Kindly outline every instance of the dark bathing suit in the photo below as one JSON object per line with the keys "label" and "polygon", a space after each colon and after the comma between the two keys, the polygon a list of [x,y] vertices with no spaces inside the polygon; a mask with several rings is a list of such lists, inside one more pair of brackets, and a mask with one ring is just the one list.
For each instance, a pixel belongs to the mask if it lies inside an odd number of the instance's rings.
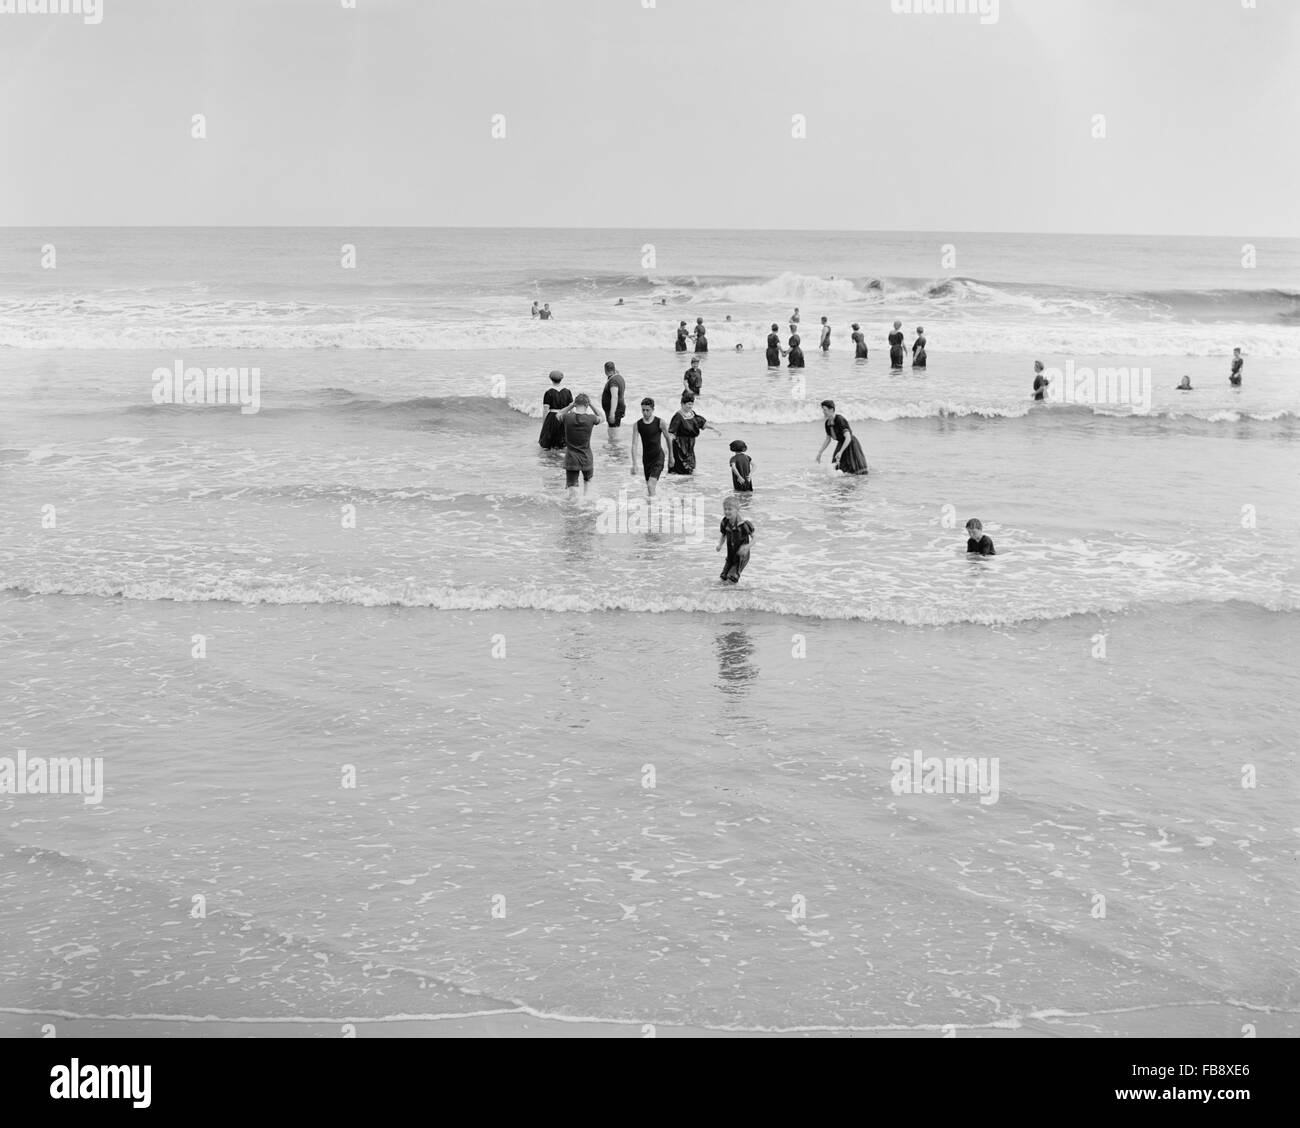
{"label": "dark bathing suit", "polygon": [[753,492],[752,480],[741,481],[742,474],[746,479],[750,479],[752,462],[748,455],[742,452],[737,452],[732,458],[733,472],[733,487],[736,492]]}
{"label": "dark bathing suit", "polygon": [[[841,454],[839,460],[835,465],[838,470],[848,474],[866,473],[868,468],[864,452],[858,439],[854,435]],[[851,433],[851,427],[842,415],[836,414],[832,420],[825,421],[826,434],[833,438],[832,455],[837,450],[846,433]]]}
{"label": "dark bathing suit", "polygon": [[770,333],[767,338],[766,357],[767,363],[769,367],[779,367],[780,355],[779,336],[775,333]]}
{"label": "dark bathing suit", "polygon": [[698,395],[702,389],[702,370],[694,368],[686,370],[684,374],[684,379],[693,394]]}
{"label": "dark bathing suit", "polygon": [[973,538],[968,538],[967,551],[968,554],[978,554],[982,556],[989,556],[996,555],[993,543],[991,539],[988,535],[982,535],[978,540]]}
{"label": "dark bathing suit", "polygon": [[543,401],[548,410],[544,417],[538,441],[540,446],[546,449],[562,449],[565,445],[564,429],[554,409],[562,409],[572,402],[573,397],[570,389],[553,387],[544,392]]}
{"label": "dark bathing suit", "polygon": [[705,333],[702,329],[698,329],[695,335],[695,351],[698,353],[706,353],[708,350],[708,345]]}
{"label": "dark bathing suit", "polygon": [[729,519],[724,517],[720,523],[720,534],[726,537],[727,553],[720,579],[736,583],[747,564],[749,559],[748,545],[755,526],[748,520],[733,524]]}
{"label": "dark bathing suit", "polygon": [[890,356],[891,366],[895,368],[903,368],[904,356],[904,335],[899,330],[889,333],[888,340],[890,347]]}
{"label": "dark bathing suit", "polygon": [[864,334],[860,330],[855,332],[851,335],[855,345],[855,359],[868,359],[868,348],[865,342]]}
{"label": "dark bathing suit", "polygon": [[[609,426],[619,426],[625,413],[625,382],[621,376],[616,375],[608,378],[602,393],[601,405]],[[614,389],[617,389],[617,406],[611,415],[611,409],[614,404]]]}
{"label": "dark bathing suit", "polygon": [[664,453],[660,436],[666,433],[663,421],[656,415],[648,424],[641,418],[635,424],[641,443],[645,479],[660,478],[664,468]]}
{"label": "dark bathing suit", "polygon": [[1243,358],[1235,358],[1233,361],[1229,381],[1231,386],[1240,386],[1242,382]]}
{"label": "dark bathing suit", "polygon": [[696,466],[696,460],[694,450],[695,439],[702,431],[706,422],[705,418],[697,413],[685,418],[680,411],[674,415],[669,427],[671,437],[672,462],[668,469],[668,474],[692,474]]}
{"label": "dark bathing suit", "polygon": [[1045,398],[1045,393],[1049,385],[1048,379],[1041,374],[1036,374],[1034,382],[1034,401],[1043,401]]}
{"label": "dark bathing suit", "polygon": [[805,367],[805,360],[801,345],[794,342],[794,337],[792,336],[789,344],[788,353],[788,368],[801,368]]}
{"label": "dark bathing suit", "polygon": [[924,336],[919,336],[913,346],[913,362],[912,367],[917,368],[925,368],[927,365],[926,348],[926,340]]}
{"label": "dark bathing suit", "polygon": [[564,420],[564,427],[566,443],[565,458],[566,482],[567,486],[575,486],[580,472],[584,480],[591,481],[594,471],[594,466],[590,443],[591,432],[598,422],[597,417],[587,413],[579,414],[572,411]]}
{"label": "dark bathing suit", "polygon": [[682,352],[687,351],[688,347],[687,343],[688,329],[678,327],[675,351]]}

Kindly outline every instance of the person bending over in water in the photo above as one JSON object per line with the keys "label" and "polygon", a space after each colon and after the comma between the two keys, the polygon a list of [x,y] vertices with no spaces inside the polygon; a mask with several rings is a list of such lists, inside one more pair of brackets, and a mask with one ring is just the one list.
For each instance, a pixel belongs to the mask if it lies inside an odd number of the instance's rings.
{"label": "person bending over in water", "polygon": [[901,321],[896,320],[893,324],[893,330],[888,336],[890,355],[891,367],[897,370],[902,370],[904,359],[904,335],[901,331]]}
{"label": "person bending over in water", "polygon": [[779,368],[781,352],[777,323],[772,323],[770,332],[766,341],[766,360],[769,368]]}
{"label": "person bending over in water", "polygon": [[1231,386],[1238,387],[1242,386],[1244,362],[1244,359],[1240,348],[1234,348],[1232,364],[1230,372],[1229,381]]}
{"label": "person bending over in water", "polygon": [[724,501],[724,515],[720,525],[720,540],[714,551],[720,551],[725,544],[728,551],[720,577],[723,581],[737,583],[750,558],[751,546],[755,539],[755,527],[753,523],[742,519],[738,500],[731,496]]}
{"label": "person bending over in water", "polygon": [[669,431],[672,436],[671,457],[668,474],[691,475],[696,467],[694,444],[696,438],[706,429],[721,433],[694,410],[694,396],[689,393],[683,393],[679,410],[673,417],[669,425]]}
{"label": "person bending over in water", "polygon": [[1044,364],[1040,361],[1035,361],[1034,366],[1035,375],[1033,385],[1033,400],[1037,402],[1044,401],[1051,380],[1044,373]]}
{"label": "person bending over in water", "polygon": [[698,358],[693,358],[690,366],[685,372],[683,378],[685,391],[690,393],[694,396],[698,396],[702,390],[702,371],[700,367]]}
{"label": "person bending over in water", "polygon": [[648,496],[655,496],[658,482],[671,455],[671,438],[662,420],[654,414],[655,404],[653,398],[646,397],[641,402],[641,417],[634,426],[631,448],[631,474],[635,476],[637,469],[637,459],[639,446]]}
{"label": "person bending over in water", "polygon": [[868,467],[861,444],[852,433],[850,425],[844,417],[836,413],[834,400],[821,400],[826,437],[815,458],[818,463],[827,446],[834,441],[836,445],[833,454],[832,465],[842,472],[853,475],[868,473]]}
{"label": "person bending over in water", "polygon": [[1189,375],[1185,375],[1176,389],[1182,391],[1193,390]]}
{"label": "person bending over in water", "polygon": [[[579,393],[572,404],[560,411],[558,416],[564,428],[566,445],[565,454],[566,490],[584,493],[594,474],[594,464],[590,444],[591,432],[601,421],[600,416],[591,405],[587,393]],[[583,485],[579,486],[580,473]]]}
{"label": "person bending over in water", "polygon": [[702,317],[698,317],[694,332],[694,348],[696,353],[708,353],[708,346],[706,332]]}
{"label": "person bending over in water", "polygon": [[688,351],[687,339],[689,335],[686,321],[682,320],[679,324],[676,338],[675,351],[680,352],[684,352]]}
{"label": "person bending over in water", "polygon": [[788,368],[805,368],[805,359],[801,347],[801,337],[796,333],[789,338],[788,363]]}
{"label": "person bending over in water", "polygon": [[853,323],[852,327],[853,331],[851,337],[855,347],[855,359],[865,360],[868,359],[868,347],[865,341],[865,336],[861,330],[859,323]]}
{"label": "person bending over in water", "polygon": [[996,555],[993,542],[989,536],[983,533],[983,527],[981,521],[976,518],[971,518],[966,524],[966,529],[968,533],[967,554],[977,554],[983,556],[989,556]]}
{"label": "person bending over in water", "polygon": [[753,492],[752,475],[753,460],[747,455],[747,444],[742,440],[734,440],[729,444],[729,449],[734,452],[729,464],[731,469],[733,484],[733,489],[737,492]]}
{"label": "person bending over in water", "polygon": [[917,337],[912,348],[913,359],[912,368],[927,368],[926,341],[923,328],[918,326],[916,331]]}
{"label": "person bending over in water", "polygon": [[602,391],[601,403],[607,424],[612,428],[620,426],[625,412],[625,402],[626,384],[624,378],[618,373],[614,362],[610,361],[604,364],[606,382]]}
{"label": "person bending over in water", "polygon": [[572,394],[568,389],[559,387],[564,377],[560,370],[554,370],[548,375],[553,386],[544,393],[543,401],[547,411],[544,417],[538,440],[540,446],[545,449],[561,449],[565,447],[564,427],[557,414],[561,409],[569,406],[573,400]]}
{"label": "person bending over in water", "polygon": [[830,348],[831,331],[827,317],[823,316],[821,320],[820,338],[819,347],[825,354]]}

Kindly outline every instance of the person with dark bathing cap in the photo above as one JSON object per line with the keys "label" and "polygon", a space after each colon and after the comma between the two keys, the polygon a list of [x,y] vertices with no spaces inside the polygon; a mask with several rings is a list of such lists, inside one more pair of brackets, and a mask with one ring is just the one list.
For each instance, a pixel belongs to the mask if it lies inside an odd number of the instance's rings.
{"label": "person with dark bathing cap", "polygon": [[553,370],[549,377],[553,386],[544,393],[543,401],[546,410],[538,440],[539,445],[545,449],[562,449],[565,445],[564,428],[557,415],[558,411],[570,405],[574,398],[568,389],[559,387],[564,377],[560,370]]}
{"label": "person with dark bathing cap", "polygon": [[706,332],[702,317],[698,317],[694,331],[694,349],[696,353],[708,353],[708,345]]}
{"label": "person with dark bathing cap", "polygon": [[770,332],[766,341],[766,360],[769,368],[779,368],[781,352],[777,323],[772,323]]}
{"label": "person with dark bathing cap", "polygon": [[834,400],[821,400],[826,437],[816,457],[818,463],[827,446],[834,441],[836,445],[833,453],[832,464],[835,468],[847,474],[864,474],[869,471],[861,445],[853,434],[849,423],[842,415],[836,414]]}
{"label": "person with dark bathing cap", "polygon": [[[566,445],[565,454],[566,489],[584,492],[594,473],[594,465],[590,442],[592,429],[601,422],[600,416],[591,405],[587,393],[579,393],[572,404],[560,411],[558,416],[564,428]],[[579,488],[579,474],[582,478],[582,484]]]}
{"label": "person with dark bathing cap", "polygon": [[641,452],[641,461],[649,497],[655,496],[658,482],[671,455],[671,438],[663,421],[654,414],[655,401],[647,396],[641,402],[641,417],[634,426],[631,447],[631,473],[634,477],[637,472],[638,446]]}
{"label": "person with dark bathing cap", "polygon": [[697,397],[701,392],[703,375],[700,367],[698,358],[693,358],[690,366],[685,372],[683,377],[684,385],[684,390],[688,392]]}
{"label": "person with dark bathing cap", "polygon": [[923,328],[918,326],[916,331],[917,336],[912,348],[913,359],[912,368],[927,368],[926,340]]}
{"label": "person with dark bathing cap", "polygon": [[796,333],[791,335],[789,339],[788,360],[788,368],[805,368],[805,360],[801,345],[801,337]]}
{"label": "person with dark bathing cap", "polygon": [[673,416],[668,428],[672,438],[669,474],[691,475],[696,467],[696,460],[694,446],[696,437],[706,429],[721,433],[694,410],[695,397],[691,394],[684,392],[681,398],[680,410]]}
{"label": "person with dark bathing cap", "polygon": [[734,452],[730,462],[733,484],[733,489],[737,492],[753,492],[752,475],[753,460],[747,455],[747,444],[742,440],[733,440],[729,445],[729,449]]}
{"label": "person with dark bathing cap", "polygon": [[865,341],[865,336],[861,330],[859,323],[853,323],[851,338],[854,343],[855,349],[855,359],[862,360],[868,359],[868,347]]}
{"label": "person with dark bathing cap", "polygon": [[606,382],[602,391],[601,403],[607,424],[612,428],[620,426],[626,410],[625,400],[626,386],[624,378],[618,373],[614,362],[608,361],[604,366]]}
{"label": "person with dark bathing cap", "polygon": [[904,335],[901,331],[901,321],[896,320],[893,324],[893,331],[887,336],[890,349],[890,357],[891,367],[895,369],[902,369],[904,361]]}
{"label": "person with dark bathing cap", "polygon": [[688,351],[687,339],[689,334],[686,321],[682,320],[679,324],[676,338],[675,351],[680,352],[684,352]]}

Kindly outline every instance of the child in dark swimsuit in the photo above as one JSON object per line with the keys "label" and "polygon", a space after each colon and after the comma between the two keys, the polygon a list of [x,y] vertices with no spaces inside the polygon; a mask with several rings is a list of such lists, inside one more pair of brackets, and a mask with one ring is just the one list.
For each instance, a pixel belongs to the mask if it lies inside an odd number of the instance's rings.
{"label": "child in dark swimsuit", "polygon": [[789,338],[788,363],[788,368],[805,368],[805,363],[804,355],[801,348],[801,341],[800,336],[796,333]]}
{"label": "child in dark swimsuit", "polygon": [[752,475],[752,461],[747,454],[747,444],[742,440],[735,440],[730,443],[730,450],[734,452],[730,462],[733,484],[733,489],[737,492],[753,492]]}
{"label": "child in dark swimsuit", "polygon": [[728,498],[724,503],[724,516],[720,524],[720,539],[715,551],[720,551],[725,544],[728,550],[723,570],[719,578],[725,582],[737,583],[750,558],[751,545],[755,538],[755,527],[751,521],[741,520],[740,506],[736,498]]}
{"label": "child in dark swimsuit", "polygon": [[965,524],[968,535],[967,553],[988,556],[996,555],[993,542],[990,537],[983,533],[982,523],[978,518],[972,518]]}

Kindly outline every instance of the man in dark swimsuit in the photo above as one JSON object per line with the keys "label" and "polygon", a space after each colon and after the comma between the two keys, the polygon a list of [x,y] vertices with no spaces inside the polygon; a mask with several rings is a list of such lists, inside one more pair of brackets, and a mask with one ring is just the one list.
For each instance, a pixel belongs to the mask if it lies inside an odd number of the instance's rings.
{"label": "man in dark swimsuit", "polygon": [[1034,401],[1044,401],[1045,397],[1050,381],[1044,374],[1044,367],[1041,361],[1035,361],[1034,367],[1035,375],[1033,386],[1033,397]]}
{"label": "man in dark swimsuit", "polygon": [[654,497],[659,480],[671,453],[671,438],[663,421],[653,413],[655,405],[653,398],[645,397],[641,402],[641,417],[634,426],[630,458],[632,464],[630,472],[635,477],[638,445],[641,451],[641,458],[648,495]]}
{"label": "man in dark swimsuit", "polygon": [[1234,349],[1232,364],[1229,379],[1230,386],[1238,387],[1242,386],[1244,359],[1241,354],[1241,350],[1239,347]]}
{"label": "man in dark swimsuit", "polygon": [[[607,424],[612,428],[620,426],[625,412],[625,398],[626,386],[624,378],[618,373],[615,364],[611,361],[604,364],[606,380],[602,393],[601,401]],[[615,389],[617,394],[615,403]]]}
{"label": "man in dark swimsuit", "polygon": [[[579,393],[573,403],[558,413],[558,417],[564,427],[566,444],[565,455],[566,489],[583,493],[594,474],[594,464],[590,443],[592,429],[601,422],[599,414],[591,407],[589,398],[586,393]],[[582,487],[577,483],[581,473]]]}

